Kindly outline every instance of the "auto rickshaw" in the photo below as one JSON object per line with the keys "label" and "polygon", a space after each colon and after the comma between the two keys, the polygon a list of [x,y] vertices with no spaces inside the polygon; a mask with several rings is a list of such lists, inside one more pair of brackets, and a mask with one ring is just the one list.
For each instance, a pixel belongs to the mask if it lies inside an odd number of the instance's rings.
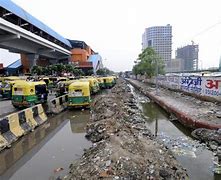
{"label": "auto rickshaw", "polygon": [[42,81],[44,81],[49,89],[52,88],[53,84],[53,80],[52,82],[49,77],[46,77],[42,78]]}
{"label": "auto rickshaw", "polygon": [[103,77],[104,82],[105,86],[105,88],[110,88],[114,86],[114,78],[110,76],[106,77]]}
{"label": "auto rickshaw", "polygon": [[58,77],[58,82],[64,81],[68,81],[68,78],[66,77]]}
{"label": "auto rickshaw", "polygon": [[1,88],[1,92],[2,98],[11,99],[12,95],[12,88],[16,81],[17,82],[21,82],[25,80],[16,80],[14,81],[7,81],[2,84]]}
{"label": "auto rickshaw", "polygon": [[14,82],[14,81],[21,80],[21,78],[17,76],[7,76],[5,77],[1,77],[0,89],[0,93],[3,98],[5,98],[10,99],[11,97],[11,88]]}
{"label": "auto rickshaw", "polygon": [[90,90],[91,94],[95,94],[96,93],[100,90],[99,85],[99,83],[97,79],[95,78],[88,78],[84,79],[79,79],[79,81],[84,82],[89,82]]}
{"label": "auto rickshaw", "polygon": [[17,76],[9,76],[5,77],[2,77],[2,82],[4,83],[10,81],[21,80],[21,77]]}
{"label": "auto rickshaw", "polygon": [[48,92],[46,83],[42,81],[31,82],[25,81],[21,81],[23,82],[15,82],[15,83],[12,88],[12,105],[17,108],[31,107],[32,106],[36,104],[43,103],[47,102]]}
{"label": "auto rickshaw", "polygon": [[90,96],[90,89],[89,82],[83,82],[77,81],[70,84],[68,90],[68,106],[71,107],[89,106],[91,101]]}
{"label": "auto rickshaw", "polygon": [[104,89],[105,87],[104,79],[102,77],[98,77],[97,79],[99,84],[100,89]]}
{"label": "auto rickshaw", "polygon": [[116,76],[111,76],[113,79],[114,86],[116,84],[117,78]]}
{"label": "auto rickshaw", "polygon": [[61,96],[68,93],[68,88],[70,84],[78,80],[70,80],[68,81],[61,81],[57,83],[56,88],[56,97]]}

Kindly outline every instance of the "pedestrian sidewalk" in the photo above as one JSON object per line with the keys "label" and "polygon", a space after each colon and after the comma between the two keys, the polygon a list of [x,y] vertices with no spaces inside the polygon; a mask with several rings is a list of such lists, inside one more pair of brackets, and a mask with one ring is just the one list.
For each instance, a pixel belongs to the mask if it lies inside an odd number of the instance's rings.
{"label": "pedestrian sidewalk", "polygon": [[157,92],[155,88],[150,85],[149,84],[138,81],[137,80],[127,79],[128,81],[151,99],[167,111],[175,115],[181,123],[190,127],[195,128],[200,128],[217,129],[221,128],[221,107],[220,103],[215,103],[203,101],[191,96],[185,95],[181,92],[177,92],[162,88],[159,87]]}

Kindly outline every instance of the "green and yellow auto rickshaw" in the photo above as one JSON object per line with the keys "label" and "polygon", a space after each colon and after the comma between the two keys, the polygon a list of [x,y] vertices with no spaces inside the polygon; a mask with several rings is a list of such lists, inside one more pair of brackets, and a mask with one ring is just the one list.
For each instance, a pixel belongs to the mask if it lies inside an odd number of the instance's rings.
{"label": "green and yellow auto rickshaw", "polygon": [[68,93],[68,88],[70,84],[78,80],[70,80],[68,81],[61,81],[56,84],[56,97],[61,96]]}
{"label": "green and yellow auto rickshaw", "polygon": [[31,82],[25,81],[21,81],[23,82],[15,82],[15,83],[12,88],[12,105],[17,108],[31,107],[32,106],[36,104],[43,103],[47,102],[48,92],[46,83],[42,81]]}
{"label": "green and yellow auto rickshaw", "polygon": [[104,89],[105,87],[104,79],[102,77],[98,77],[97,79],[99,84],[100,89]]}
{"label": "green and yellow auto rickshaw", "polygon": [[79,81],[84,82],[89,82],[90,92],[91,94],[95,94],[95,93],[99,92],[100,89],[98,80],[95,78],[87,78],[85,79],[79,79]]}
{"label": "green and yellow auto rickshaw", "polygon": [[58,77],[58,81],[56,82],[61,82],[68,81],[68,78],[66,77]]}
{"label": "green and yellow auto rickshaw", "polygon": [[2,77],[2,82],[4,83],[10,81],[21,80],[21,77],[17,76],[5,76],[7,77]]}
{"label": "green and yellow auto rickshaw", "polygon": [[16,80],[14,81],[6,81],[2,84],[1,88],[1,92],[2,98],[11,99],[12,95],[12,89],[13,85],[17,82],[22,82],[25,80]]}
{"label": "green and yellow auto rickshaw", "polygon": [[90,91],[89,82],[83,82],[77,81],[70,84],[68,90],[68,106],[70,107],[74,107],[89,106],[90,104],[91,99],[90,98]]}
{"label": "green and yellow auto rickshaw", "polygon": [[116,76],[109,76],[113,78],[113,82],[115,86],[117,79],[117,77]]}
{"label": "green and yellow auto rickshaw", "polygon": [[104,82],[105,86],[105,88],[110,88],[114,86],[114,78],[110,76],[106,77],[103,77]]}
{"label": "green and yellow auto rickshaw", "polygon": [[48,77],[44,77],[40,79],[40,80],[45,82],[48,88],[51,89],[53,86],[53,81]]}

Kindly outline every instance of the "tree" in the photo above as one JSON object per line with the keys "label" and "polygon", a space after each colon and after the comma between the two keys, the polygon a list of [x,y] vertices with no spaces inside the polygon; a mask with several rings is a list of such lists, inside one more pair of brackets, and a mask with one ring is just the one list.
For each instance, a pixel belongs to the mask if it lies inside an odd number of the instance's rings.
{"label": "tree", "polygon": [[60,77],[61,75],[65,69],[65,66],[62,64],[57,64],[55,65],[57,68],[57,73]]}
{"label": "tree", "polygon": [[74,68],[73,71],[74,76],[83,76],[84,74],[84,72],[80,69]]}
{"label": "tree", "polygon": [[104,75],[102,76],[109,75],[113,74],[115,73],[107,68],[101,68],[103,69],[99,69],[96,73],[98,74],[96,75],[102,75],[100,76]]}
{"label": "tree", "polygon": [[64,68],[67,74],[68,73],[73,73],[74,69],[74,66],[70,64],[66,64]]}
{"label": "tree", "polygon": [[31,70],[31,74],[35,75],[38,74],[36,75],[41,75],[42,73],[42,67],[38,66],[33,66],[33,68]]}
{"label": "tree", "polygon": [[135,75],[139,75],[137,74],[144,75],[144,74],[147,75],[149,77],[155,76],[157,68],[158,70],[158,74],[164,74],[164,63],[163,61],[153,49],[149,47],[148,47],[145,49],[138,55],[137,64],[133,66],[133,70],[132,70]]}
{"label": "tree", "polygon": [[87,75],[91,76],[91,74],[92,76],[94,72],[93,69],[89,69],[87,72]]}
{"label": "tree", "polygon": [[96,75],[105,75],[106,73],[106,69],[100,69],[99,70],[98,69],[96,73],[98,74]]}

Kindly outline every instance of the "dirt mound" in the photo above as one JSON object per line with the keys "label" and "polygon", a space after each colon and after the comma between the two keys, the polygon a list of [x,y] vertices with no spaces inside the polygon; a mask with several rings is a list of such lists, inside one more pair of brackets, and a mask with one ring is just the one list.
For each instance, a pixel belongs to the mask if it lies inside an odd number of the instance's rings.
{"label": "dirt mound", "polygon": [[130,93],[130,89],[124,80],[118,80],[117,85],[111,89],[110,93],[104,95],[100,95],[95,98],[92,111],[91,121],[87,126],[87,133],[86,137],[93,142],[93,146],[89,149],[84,151],[84,155],[70,166],[70,173],[65,179],[115,179],[188,179],[187,173],[178,163],[170,151],[161,143],[157,142],[149,130],[140,112],[136,106],[133,95]]}

